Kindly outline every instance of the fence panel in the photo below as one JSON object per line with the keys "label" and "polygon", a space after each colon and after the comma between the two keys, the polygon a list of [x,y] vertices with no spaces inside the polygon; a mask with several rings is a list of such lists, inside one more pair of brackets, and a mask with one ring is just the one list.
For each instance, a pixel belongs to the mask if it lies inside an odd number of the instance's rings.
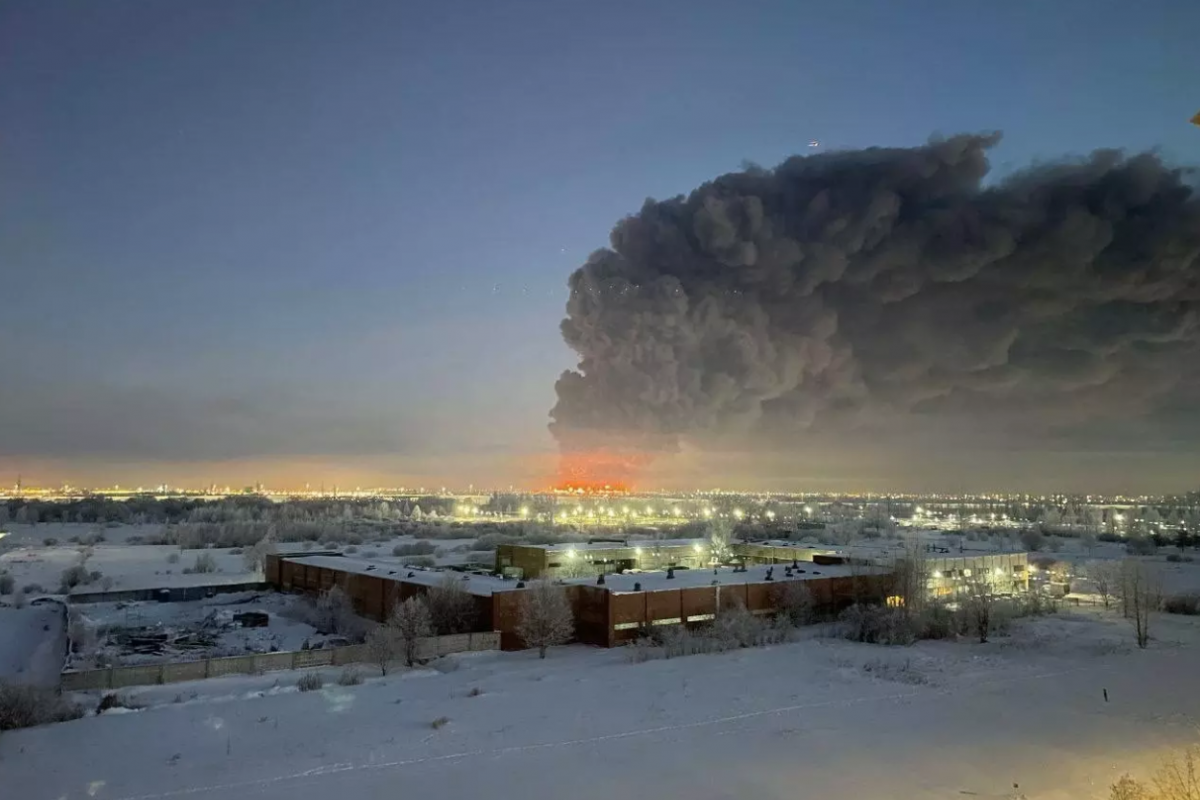
{"label": "fence panel", "polygon": [[254,672],[254,655],[209,659],[207,663],[209,667],[207,677],[212,678],[234,674],[250,674]]}
{"label": "fence panel", "polygon": [[[64,671],[60,676],[62,691],[88,691],[197,680],[239,674],[254,674],[272,671],[346,665],[371,661],[366,645],[352,645],[338,648],[256,654],[195,661],[129,666],[90,670]],[[497,631],[421,639],[417,656],[423,660],[453,653],[499,649],[501,636]]]}
{"label": "fence panel", "polygon": [[333,663],[333,649],[298,651],[294,652],[293,669],[304,669],[313,667],[328,666]]}
{"label": "fence panel", "polygon": [[257,654],[253,656],[253,672],[258,673],[292,669],[294,661],[294,652],[275,652],[277,653]]}
{"label": "fence panel", "polygon": [[179,662],[162,664],[162,683],[170,683],[204,679],[207,675],[208,667],[205,661],[195,661],[191,662]]}
{"label": "fence panel", "polygon": [[161,682],[162,672],[162,665],[139,665],[115,668],[111,669],[110,688],[116,689],[131,686],[155,684]]}
{"label": "fence panel", "polygon": [[95,670],[69,671],[61,674],[63,691],[83,691],[109,688],[110,674],[109,669],[99,669]]}
{"label": "fence panel", "polygon": [[470,634],[459,634],[436,637],[433,640],[436,646],[438,655],[444,655],[453,653],[464,652],[470,650]]}

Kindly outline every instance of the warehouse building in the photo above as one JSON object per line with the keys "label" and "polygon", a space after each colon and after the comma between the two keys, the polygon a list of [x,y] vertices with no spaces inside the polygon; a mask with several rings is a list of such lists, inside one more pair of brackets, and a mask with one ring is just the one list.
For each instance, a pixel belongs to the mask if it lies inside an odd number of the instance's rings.
{"label": "warehouse building", "polygon": [[[663,571],[617,574],[563,580],[563,585],[575,613],[577,641],[609,648],[624,642],[655,626],[699,624],[712,619],[719,610],[735,602],[758,614],[772,613],[779,608],[781,584],[804,581],[817,612],[834,613],[854,602],[883,602],[892,582],[886,570],[838,565],[825,566],[809,563],[801,567],[763,565],[690,569],[680,565]],[[284,591],[320,595],[337,585],[349,595],[359,615],[382,622],[396,604],[440,584],[450,576],[475,598],[477,613],[473,631],[500,631],[502,649],[515,650],[524,646],[517,633],[524,583],[518,579],[442,570],[428,570],[341,556],[296,554],[268,556],[265,569],[267,582]]]}

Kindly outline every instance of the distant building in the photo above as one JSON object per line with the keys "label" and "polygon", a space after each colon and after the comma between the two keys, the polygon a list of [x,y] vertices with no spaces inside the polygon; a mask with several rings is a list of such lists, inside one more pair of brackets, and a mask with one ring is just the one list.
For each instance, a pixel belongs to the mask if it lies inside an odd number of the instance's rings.
{"label": "distant building", "polygon": [[711,555],[707,541],[700,539],[681,540],[605,541],[537,545],[501,544],[496,548],[495,569],[498,574],[512,578],[535,579],[545,577],[557,578],[586,577],[635,570],[664,570],[669,567],[698,568],[711,565]]}

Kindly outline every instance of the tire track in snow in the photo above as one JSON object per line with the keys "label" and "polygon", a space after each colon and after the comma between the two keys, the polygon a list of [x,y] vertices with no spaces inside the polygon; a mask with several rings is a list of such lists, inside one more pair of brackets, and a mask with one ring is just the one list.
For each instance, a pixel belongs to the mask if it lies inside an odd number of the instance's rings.
{"label": "tire track in snow", "polygon": [[401,768],[451,762],[467,758],[495,757],[593,744],[718,726],[748,720],[813,709],[844,707],[879,702],[894,702],[917,698],[944,697],[964,688],[976,690],[1048,679],[1077,673],[1107,671],[1115,668],[1116,664],[1101,664],[984,682],[966,687],[915,690],[885,695],[810,702],[711,718],[685,723],[657,726],[573,739],[485,749],[468,750],[447,754],[377,762],[329,764],[279,776],[222,784],[192,787],[153,793],[121,796],[113,800],[159,800],[208,794],[253,791],[291,782],[303,782],[316,778],[348,773]]}

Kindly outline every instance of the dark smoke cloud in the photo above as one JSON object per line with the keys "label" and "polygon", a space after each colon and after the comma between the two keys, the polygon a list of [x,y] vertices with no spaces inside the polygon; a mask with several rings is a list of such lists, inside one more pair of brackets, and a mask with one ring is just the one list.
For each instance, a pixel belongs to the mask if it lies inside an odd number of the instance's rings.
{"label": "dark smoke cloud", "polygon": [[[999,137],[963,135],[911,149],[879,148],[789,159],[772,171],[755,168],[718,177],[684,197],[646,202],[640,212],[617,223],[608,249],[597,251],[572,275],[563,338],[580,356],[578,369],[561,375],[551,429],[566,449],[603,443],[651,449],[734,438],[781,442],[803,431],[893,429],[913,419],[1043,435],[1086,429],[1091,437],[1108,421],[1137,420],[1141,433],[1158,429],[1168,438],[1189,407],[1200,413],[1200,204],[1184,170],[1170,168],[1154,155],[1099,151],[1085,158],[1036,167],[986,187],[987,153]],[[1195,442],[1199,432],[1193,422],[1182,427]]]}

